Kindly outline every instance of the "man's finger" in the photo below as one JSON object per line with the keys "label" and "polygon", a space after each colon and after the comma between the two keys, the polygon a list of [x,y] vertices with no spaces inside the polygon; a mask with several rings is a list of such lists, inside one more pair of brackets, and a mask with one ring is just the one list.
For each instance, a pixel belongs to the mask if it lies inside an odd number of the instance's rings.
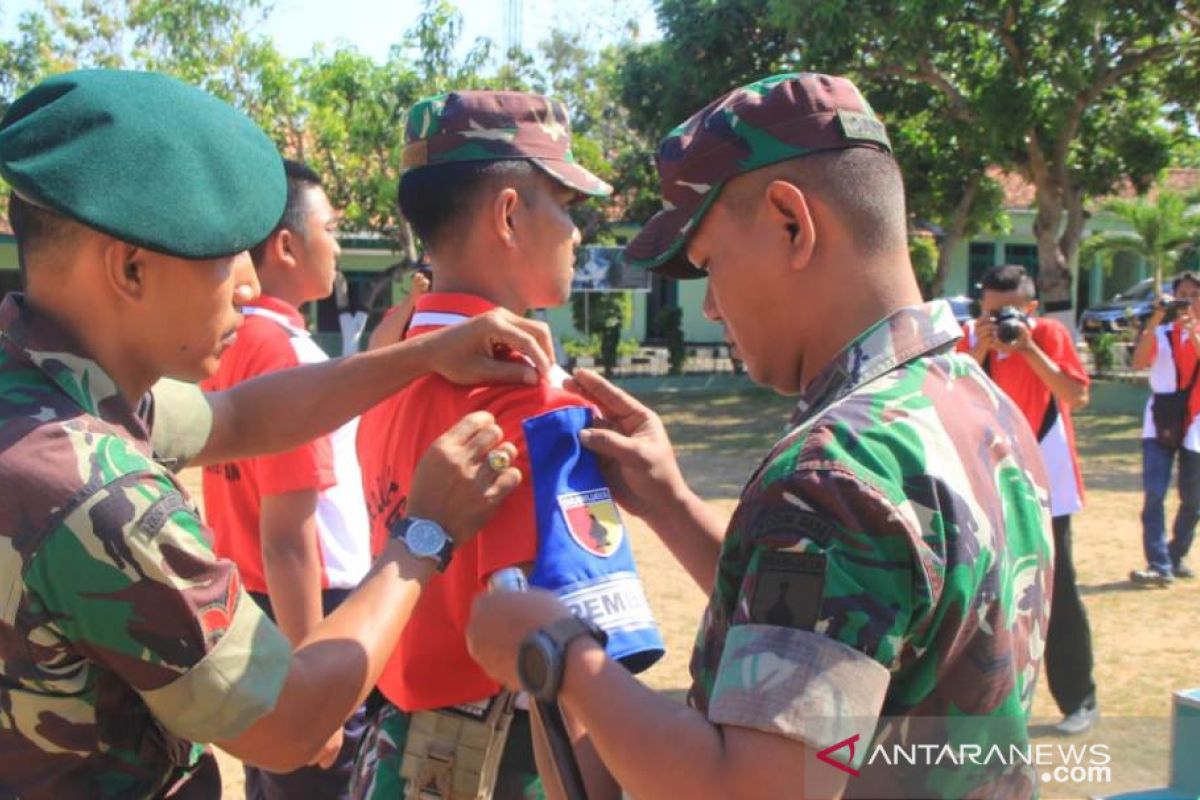
{"label": "man's finger", "polygon": [[520,471],[514,467],[509,467],[499,474],[489,487],[484,491],[484,499],[490,503],[499,502],[518,486],[522,481],[523,477]]}
{"label": "man's finger", "polygon": [[493,423],[478,429],[463,445],[467,455],[472,461],[480,458],[502,440],[504,431],[497,425]]}
{"label": "man's finger", "polygon": [[497,330],[495,334],[497,343],[506,345],[523,354],[530,359],[538,372],[542,375],[549,375],[553,365],[553,341],[548,328],[544,323],[534,320],[529,320],[510,314],[497,318]]}
{"label": "man's finger", "polygon": [[481,431],[489,426],[494,425],[494,418],[488,411],[476,411],[466,415],[443,434],[456,444],[464,444]]}
{"label": "man's finger", "polygon": [[[497,445],[493,443],[484,449],[486,450],[472,454],[482,462],[481,472],[489,480],[515,462],[517,455],[517,447],[510,442],[503,442]],[[497,460],[493,462],[493,454],[497,455]],[[495,441],[499,443],[499,436]]]}
{"label": "man's finger", "polygon": [[481,383],[523,383],[529,385],[537,385],[539,381],[539,372],[535,366],[531,366],[523,361],[503,361],[490,357],[479,356],[472,364],[474,371],[474,382]]}
{"label": "man's finger", "polygon": [[620,418],[635,414],[648,414],[648,409],[626,392],[608,381],[593,371],[581,368],[574,371],[575,382],[587,397],[592,400],[611,416]]}
{"label": "man's finger", "polygon": [[635,442],[627,436],[617,431],[605,430],[592,428],[581,431],[579,437],[581,444],[586,448],[599,455],[613,458],[619,460],[634,452],[637,446]]}

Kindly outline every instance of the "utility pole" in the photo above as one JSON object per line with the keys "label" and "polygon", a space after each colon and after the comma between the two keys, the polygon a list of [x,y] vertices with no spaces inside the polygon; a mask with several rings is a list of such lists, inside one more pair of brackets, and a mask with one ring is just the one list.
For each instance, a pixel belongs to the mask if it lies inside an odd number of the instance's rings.
{"label": "utility pole", "polygon": [[507,0],[505,10],[505,57],[510,68],[516,69],[516,51],[522,47],[523,25],[523,0]]}

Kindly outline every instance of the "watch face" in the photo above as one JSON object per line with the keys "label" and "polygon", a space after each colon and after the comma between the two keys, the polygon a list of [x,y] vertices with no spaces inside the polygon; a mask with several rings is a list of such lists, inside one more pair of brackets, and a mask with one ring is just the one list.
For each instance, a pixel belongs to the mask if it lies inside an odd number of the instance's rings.
{"label": "watch face", "polygon": [[408,529],[405,535],[405,540],[413,553],[422,556],[434,556],[441,550],[447,538],[439,526],[427,520],[416,520]]}

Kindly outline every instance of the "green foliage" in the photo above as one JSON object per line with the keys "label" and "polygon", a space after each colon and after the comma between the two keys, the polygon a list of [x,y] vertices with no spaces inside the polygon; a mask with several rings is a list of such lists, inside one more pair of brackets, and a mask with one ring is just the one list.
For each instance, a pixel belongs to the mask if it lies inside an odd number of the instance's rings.
{"label": "green foliage", "polygon": [[663,308],[658,312],[656,326],[661,332],[669,353],[669,375],[681,375],[687,356],[684,337],[682,331],[682,309],[675,306],[668,306]]}
{"label": "green foliage", "polygon": [[[1121,0],[1097,2],[1015,4],[1000,0],[965,3],[913,0],[884,3],[835,0],[799,4],[786,0],[769,0],[772,23],[786,30],[811,64],[856,75],[874,101],[876,89],[900,83],[936,96],[939,125],[952,127],[934,133],[943,142],[952,131],[960,152],[989,164],[1019,172],[1037,188],[1039,272],[1046,300],[1063,300],[1070,292],[1065,270],[1079,247],[1086,197],[1107,193],[1124,177],[1143,187],[1168,162],[1169,148],[1194,119],[1195,73],[1200,53],[1200,21],[1190,0]],[[1174,130],[1160,124],[1166,107],[1178,116]]]}
{"label": "green foliage", "polygon": [[1116,353],[1119,342],[1117,335],[1110,332],[1106,332],[1088,341],[1092,356],[1094,369],[1096,373],[1110,372],[1116,364]]}
{"label": "green foliage", "polygon": [[1128,200],[1114,200],[1103,205],[1106,211],[1128,222],[1133,231],[1107,231],[1097,233],[1084,240],[1080,253],[1081,263],[1087,264],[1098,256],[1107,268],[1111,268],[1113,256],[1118,252],[1133,252],[1145,258],[1151,265],[1156,283],[1161,288],[1164,279],[1178,270],[1182,260],[1192,255],[1200,246],[1200,211],[1195,204],[1196,200],[1163,189],[1151,200],[1144,197]]}
{"label": "green foliage", "polygon": [[924,297],[930,298],[930,287],[936,276],[937,271],[938,253],[937,245],[931,236],[910,236],[908,242],[910,258],[916,279]]}
{"label": "green foliage", "polygon": [[572,298],[572,311],[575,327],[590,336],[596,331],[599,337],[601,362],[609,374],[617,362],[622,330],[632,325],[633,304],[631,292],[606,292],[601,293],[576,293]]}
{"label": "green foliage", "polygon": [[586,338],[579,338],[565,339],[562,343],[564,352],[567,356],[572,358],[585,357],[596,357],[600,352],[600,338],[599,334],[595,334]]}

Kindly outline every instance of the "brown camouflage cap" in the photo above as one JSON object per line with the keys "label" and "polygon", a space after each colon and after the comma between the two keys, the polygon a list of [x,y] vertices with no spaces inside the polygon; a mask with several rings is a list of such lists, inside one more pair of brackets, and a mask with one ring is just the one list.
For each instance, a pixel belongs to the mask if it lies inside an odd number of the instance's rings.
{"label": "brown camouflage cap", "polygon": [[570,148],[570,125],[565,106],[560,102],[540,95],[508,91],[455,91],[420,100],[407,113],[402,169],[406,172],[428,166],[460,162],[522,159],[530,161],[564,185],[588,196],[608,196],[613,188],[576,162]]}
{"label": "brown camouflage cap", "polygon": [[870,147],[892,152],[885,128],[856,87],[844,78],[811,73],[789,73],[769,77],[731,91],[706,106],[668,134],[661,143],[656,159],[662,186],[663,209],[654,216],[627,247],[626,260],[635,266],[654,269],[679,280],[704,276],[687,261],[684,244],[730,178],[779,162],[817,152],[855,147]]}

